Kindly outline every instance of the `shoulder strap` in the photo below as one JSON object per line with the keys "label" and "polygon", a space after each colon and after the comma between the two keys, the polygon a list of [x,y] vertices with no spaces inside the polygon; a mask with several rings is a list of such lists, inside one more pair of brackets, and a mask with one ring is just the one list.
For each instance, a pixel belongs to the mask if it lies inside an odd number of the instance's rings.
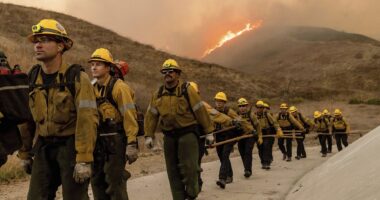
{"label": "shoulder strap", "polygon": [[188,103],[190,110],[192,113],[195,119],[196,119],[196,116],[193,110],[191,105],[190,100],[187,89],[188,89],[188,88],[190,84],[189,82],[184,82],[183,84],[182,82],[181,89],[181,93],[185,98]]}
{"label": "shoulder strap", "polygon": [[75,97],[76,90],[75,89],[75,81],[81,82],[80,81],[80,72],[83,71],[84,73],[84,70],[82,66],[78,64],[72,64],[66,71],[64,76],[64,78],[65,76],[66,86],[70,92],[73,97]]}
{"label": "shoulder strap", "polygon": [[164,85],[161,85],[158,91],[157,95],[157,99],[162,97],[164,88]]}
{"label": "shoulder strap", "polygon": [[110,81],[107,87],[107,91],[106,96],[107,100],[117,109],[118,107],[116,101],[113,99],[112,92],[115,84],[118,79],[118,78],[111,77]]}
{"label": "shoulder strap", "polygon": [[274,124],[274,122],[269,119],[268,114],[267,112],[264,112],[264,114],[267,119],[270,126],[273,126]]}
{"label": "shoulder strap", "polygon": [[42,65],[37,64],[33,66],[31,70],[30,70],[28,74],[29,80],[29,90],[32,91],[36,86],[35,82],[36,82],[38,75],[39,70],[40,72],[41,66]]}

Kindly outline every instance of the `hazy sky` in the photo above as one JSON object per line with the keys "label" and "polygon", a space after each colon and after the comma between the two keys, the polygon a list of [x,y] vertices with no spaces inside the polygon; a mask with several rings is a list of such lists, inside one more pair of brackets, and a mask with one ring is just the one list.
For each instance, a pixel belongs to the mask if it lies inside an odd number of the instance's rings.
{"label": "hazy sky", "polygon": [[244,27],[246,23],[263,19],[263,25],[302,25],[327,27],[339,30],[364,34],[380,40],[380,0],[374,0],[186,0],[78,0],[0,0],[0,2],[9,2],[63,12],[89,21],[113,30],[120,34],[143,43],[150,44],[156,47],[176,54],[195,58],[199,58],[206,49],[216,44],[220,37],[229,30],[236,31]]}

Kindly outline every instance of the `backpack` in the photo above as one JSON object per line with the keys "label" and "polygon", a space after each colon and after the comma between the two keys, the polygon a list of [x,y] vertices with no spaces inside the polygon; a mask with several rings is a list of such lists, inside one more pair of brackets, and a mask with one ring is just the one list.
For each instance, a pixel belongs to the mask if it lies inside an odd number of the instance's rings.
{"label": "backpack", "polygon": [[60,91],[64,91],[66,87],[70,92],[73,97],[75,97],[76,92],[75,87],[75,81],[81,82],[80,81],[80,72],[84,70],[82,66],[78,64],[74,64],[70,66],[69,67],[66,71],[64,75],[60,74],[58,74],[60,81],[60,83],[55,83],[47,85],[48,84],[37,84],[35,83],[36,81],[41,68],[41,65],[38,64],[33,66],[28,75],[29,77],[29,91],[31,91],[38,87],[42,89],[55,88],[60,88]]}
{"label": "backpack", "polygon": [[[136,103],[135,102],[135,106],[137,118],[136,120],[138,124],[138,131],[137,136],[144,136],[145,132],[144,131],[144,113]],[[111,77],[111,79],[106,89],[107,92],[105,96],[108,101],[116,108],[118,107],[116,102],[115,101],[112,96],[112,92],[115,84],[118,79],[121,79],[118,77]],[[123,80],[122,78],[121,80]]]}
{"label": "backpack", "polygon": [[[26,74],[18,74],[14,75],[10,74],[8,75],[0,75],[0,96],[3,98],[0,98],[0,111],[4,117],[0,120],[3,122],[1,126],[8,124],[20,124],[29,121],[33,120],[30,110],[28,100],[29,102],[29,87],[28,78]],[[0,135],[2,132],[0,129]]]}

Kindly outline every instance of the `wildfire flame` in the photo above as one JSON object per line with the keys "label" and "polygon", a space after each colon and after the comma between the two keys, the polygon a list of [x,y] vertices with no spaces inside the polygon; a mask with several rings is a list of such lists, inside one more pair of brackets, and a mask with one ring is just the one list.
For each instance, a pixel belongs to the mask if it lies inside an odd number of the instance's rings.
{"label": "wildfire flame", "polygon": [[214,47],[208,49],[203,53],[202,58],[203,58],[208,55],[212,52],[218,48],[222,47],[225,43],[243,34],[243,33],[251,31],[258,28],[262,25],[262,21],[261,20],[257,22],[252,24],[251,23],[247,23],[245,26],[245,28],[237,32],[228,31],[219,41]]}

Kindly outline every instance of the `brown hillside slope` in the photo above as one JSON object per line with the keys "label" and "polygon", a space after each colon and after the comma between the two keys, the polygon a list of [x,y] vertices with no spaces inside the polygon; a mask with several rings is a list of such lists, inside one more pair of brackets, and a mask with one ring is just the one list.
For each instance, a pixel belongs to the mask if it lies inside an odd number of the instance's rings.
{"label": "brown hillside slope", "polygon": [[126,59],[130,65],[131,69],[126,81],[128,81],[136,91],[137,98],[144,107],[146,106],[153,90],[157,89],[161,81],[161,76],[159,72],[159,68],[165,59],[172,58],[177,59],[184,69],[184,77],[188,80],[193,80],[199,83],[202,94],[206,100],[210,100],[217,91],[224,90],[235,100],[241,96],[274,96],[274,90],[262,84],[258,83],[251,76],[213,64],[204,63],[194,60],[179,57],[157,50],[150,46],[142,44],[121,36],[111,31],[70,16],[58,13],[32,8],[0,3],[0,20],[2,23],[0,30],[0,49],[5,50],[12,64],[18,63],[27,68],[36,63],[33,57],[33,46],[25,39],[31,32],[31,26],[43,18],[52,18],[56,19],[63,24],[74,41],[74,48],[68,52],[66,58],[71,63],[79,63],[87,66],[87,60],[91,54],[96,48],[101,47],[109,48],[113,54],[115,58]]}
{"label": "brown hillside slope", "polygon": [[[280,88],[281,95],[288,96],[298,96],[312,99],[329,98],[333,96],[337,99],[360,98],[372,98],[380,95],[380,51],[380,42],[362,35],[340,32],[330,29],[324,28],[302,27],[263,27],[262,29],[246,34],[240,37],[215,51],[204,60],[216,63],[272,80],[272,84]],[[334,95],[340,94],[338,98]]]}

